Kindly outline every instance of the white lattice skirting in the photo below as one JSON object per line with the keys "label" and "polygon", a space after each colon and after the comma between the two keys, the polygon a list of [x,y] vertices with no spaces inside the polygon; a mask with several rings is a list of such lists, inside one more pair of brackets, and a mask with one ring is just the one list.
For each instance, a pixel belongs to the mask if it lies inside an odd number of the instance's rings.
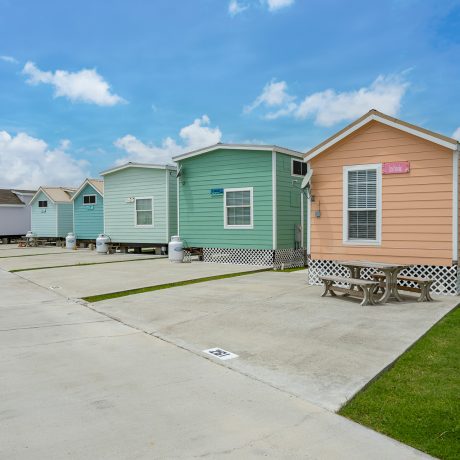
{"label": "white lattice skirting", "polygon": [[[434,294],[443,295],[456,295],[460,294],[460,288],[459,271],[457,266],[439,266],[415,265],[401,271],[401,276],[422,277],[430,278],[435,280],[430,291]],[[343,276],[348,277],[349,273],[348,269],[335,263],[334,261],[324,260],[314,260],[309,260],[308,283],[312,285],[321,285],[320,276],[326,275]],[[361,272],[363,278],[371,279],[372,274],[379,270],[373,269],[363,269]],[[415,283],[400,281],[401,285],[416,287]]]}
{"label": "white lattice skirting", "polygon": [[261,250],[255,249],[241,249],[207,248],[203,248],[203,261],[207,262],[231,264],[239,264],[258,265],[279,268],[301,267],[305,265],[306,258],[304,249]]}

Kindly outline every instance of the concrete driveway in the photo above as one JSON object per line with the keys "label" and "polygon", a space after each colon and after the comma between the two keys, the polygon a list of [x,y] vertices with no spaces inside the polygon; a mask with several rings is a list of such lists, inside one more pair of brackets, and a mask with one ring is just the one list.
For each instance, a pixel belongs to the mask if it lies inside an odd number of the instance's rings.
{"label": "concrete driveway", "polygon": [[444,315],[458,303],[458,297],[440,297],[434,303],[418,303],[413,300],[376,306],[361,307],[357,301],[321,296],[322,288],[306,286],[306,272],[267,272],[147,293],[95,303],[92,308],[201,355],[203,350],[218,346],[240,356],[224,363],[228,367],[328,409],[336,411],[377,374],[392,362]]}
{"label": "concrete driveway", "polygon": [[[427,458],[423,454],[294,396],[202,357],[116,321],[14,275],[0,270],[0,393],[0,457],[11,460],[40,459],[189,459],[193,458],[232,459],[272,458],[277,459],[404,459]],[[232,341],[225,342],[228,328],[224,328],[219,337],[219,344],[232,345]],[[151,309],[158,305],[156,301],[149,304]],[[234,327],[241,329],[239,321]]]}
{"label": "concrete driveway", "polygon": [[[47,269],[21,272],[17,273],[24,278],[47,288],[52,287],[64,296],[76,298],[119,291],[204,277],[249,271],[260,270],[261,266],[241,265],[211,264],[199,262],[180,264],[171,263],[168,259],[158,258],[154,260],[148,260],[85,266],[77,266],[55,269]],[[93,257],[98,258],[97,253]]]}

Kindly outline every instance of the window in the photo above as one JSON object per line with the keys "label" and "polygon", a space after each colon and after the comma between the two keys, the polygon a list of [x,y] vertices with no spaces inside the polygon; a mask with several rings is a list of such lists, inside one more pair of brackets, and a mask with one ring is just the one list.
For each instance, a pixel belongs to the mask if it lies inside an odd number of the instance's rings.
{"label": "window", "polygon": [[38,201],[38,207],[41,208],[47,208],[47,206],[48,202],[45,200],[41,200],[43,201]]}
{"label": "window", "polygon": [[96,203],[96,195],[83,195],[83,204],[86,205],[95,205]]}
{"label": "window", "polygon": [[135,225],[138,227],[153,226],[153,198],[149,197],[150,198],[135,198]]}
{"label": "window", "polygon": [[301,160],[297,160],[293,159],[292,160],[291,167],[292,165],[291,175],[298,176],[305,176],[307,173],[307,163]]}
{"label": "window", "polygon": [[380,244],[381,236],[381,165],[359,165],[361,166],[344,167],[344,242],[360,244]]}
{"label": "window", "polygon": [[248,229],[253,228],[253,188],[245,188],[243,189],[224,189],[224,228],[233,228]]}

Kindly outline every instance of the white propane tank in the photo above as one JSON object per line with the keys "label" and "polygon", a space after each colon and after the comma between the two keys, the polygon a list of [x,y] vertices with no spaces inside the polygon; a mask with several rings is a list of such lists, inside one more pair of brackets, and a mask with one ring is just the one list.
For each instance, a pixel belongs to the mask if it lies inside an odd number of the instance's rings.
{"label": "white propane tank", "polygon": [[170,262],[181,263],[183,262],[184,256],[184,252],[183,243],[180,239],[180,236],[171,236],[171,240],[168,245],[168,257]]}
{"label": "white propane tank", "polygon": [[70,249],[72,250],[76,248],[76,238],[75,234],[70,232],[70,233],[67,234],[66,239],[66,249]]}
{"label": "white propane tank", "polygon": [[108,253],[109,249],[110,237],[106,235],[102,234],[101,234],[97,237],[96,242],[96,252],[99,253]]}

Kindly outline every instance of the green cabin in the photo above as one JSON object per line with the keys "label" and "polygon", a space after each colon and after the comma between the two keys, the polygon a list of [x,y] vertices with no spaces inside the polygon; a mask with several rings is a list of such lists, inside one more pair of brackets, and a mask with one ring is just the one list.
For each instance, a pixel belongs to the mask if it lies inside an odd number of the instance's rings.
{"label": "green cabin", "polygon": [[104,180],[104,233],[110,237],[112,242],[120,244],[120,246],[137,248],[144,247],[157,247],[166,246],[171,236],[177,234],[177,192],[176,167],[169,165],[144,164],[131,162],[102,172]]}
{"label": "green cabin", "polygon": [[178,163],[178,232],[186,247],[203,249],[203,259],[210,262],[241,263],[275,266],[302,266],[305,260],[306,230],[305,222],[307,209],[307,201],[301,188],[302,180],[307,172],[302,153],[277,146],[217,144],[210,147],[179,155],[172,159]]}
{"label": "green cabin", "polygon": [[98,235],[104,232],[104,207],[103,203],[104,197],[104,184],[103,180],[93,179],[86,179],[72,197],[74,221],[74,233],[78,241],[95,241]]}
{"label": "green cabin", "polygon": [[69,232],[73,232],[73,210],[72,197],[76,190],[75,188],[55,187],[40,187],[32,199],[29,204],[31,208],[31,229],[38,237],[62,239],[66,237]]}

